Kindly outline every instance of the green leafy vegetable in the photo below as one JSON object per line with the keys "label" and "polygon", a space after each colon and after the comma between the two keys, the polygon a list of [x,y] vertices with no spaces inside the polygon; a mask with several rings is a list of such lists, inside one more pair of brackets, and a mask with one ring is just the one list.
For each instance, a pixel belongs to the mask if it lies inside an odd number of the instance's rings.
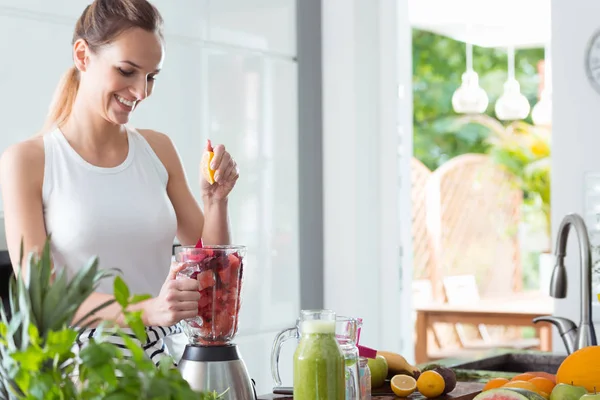
{"label": "green leafy vegetable", "polygon": [[71,400],[224,399],[225,393],[218,394],[214,392],[198,393],[193,391],[175,367],[171,357],[165,357],[157,368],[138,343],[120,329],[115,329],[122,338],[132,357],[125,357],[122,350],[108,341],[106,333],[91,339],[76,357],[73,351],[83,321],[92,320],[94,324],[99,323],[97,332],[105,332],[107,323],[92,319],[94,314],[117,301],[122,309],[126,323],[140,342],[144,343],[147,338],[141,312],[131,312],[126,309],[131,305],[149,299],[149,295],[131,295],[129,288],[120,276],[116,276],[113,287],[115,299],[105,302],[74,323],[75,314],[83,302],[97,287],[101,280],[113,276],[116,270],[99,270],[97,258],[92,259],[69,281],[64,270],[57,271],[52,268],[50,253],[50,238],[48,238],[40,257],[31,254],[23,271],[10,281],[10,320],[0,306],[0,400],[52,400],[67,399]]}

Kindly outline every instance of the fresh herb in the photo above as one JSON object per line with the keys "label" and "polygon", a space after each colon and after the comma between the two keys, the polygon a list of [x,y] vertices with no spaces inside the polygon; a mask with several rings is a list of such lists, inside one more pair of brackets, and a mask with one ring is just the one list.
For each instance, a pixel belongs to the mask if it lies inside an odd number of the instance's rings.
{"label": "fresh herb", "polygon": [[200,394],[199,400],[216,400],[223,399],[225,394],[230,390],[228,388],[226,391],[220,394],[219,395],[216,391],[210,392],[205,392]]}

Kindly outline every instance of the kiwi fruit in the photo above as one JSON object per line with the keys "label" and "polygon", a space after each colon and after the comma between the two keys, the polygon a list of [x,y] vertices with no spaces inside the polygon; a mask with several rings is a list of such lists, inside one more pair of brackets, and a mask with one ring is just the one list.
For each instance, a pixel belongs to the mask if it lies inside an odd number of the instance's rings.
{"label": "kiwi fruit", "polygon": [[439,373],[443,377],[445,384],[445,388],[443,394],[446,394],[451,392],[455,389],[457,381],[456,374],[452,369],[445,367],[438,366],[432,370]]}

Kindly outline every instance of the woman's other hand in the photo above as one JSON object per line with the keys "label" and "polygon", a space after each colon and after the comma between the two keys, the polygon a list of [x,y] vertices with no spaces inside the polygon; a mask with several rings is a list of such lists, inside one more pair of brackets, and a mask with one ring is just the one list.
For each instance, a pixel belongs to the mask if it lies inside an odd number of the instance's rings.
{"label": "woman's other hand", "polygon": [[198,300],[200,299],[199,286],[199,282],[195,279],[188,278],[176,279],[176,274],[181,268],[183,264],[175,263],[172,265],[168,276],[164,283],[158,296],[148,301],[145,308],[145,320],[147,326],[171,326],[185,319],[196,317],[198,313]]}

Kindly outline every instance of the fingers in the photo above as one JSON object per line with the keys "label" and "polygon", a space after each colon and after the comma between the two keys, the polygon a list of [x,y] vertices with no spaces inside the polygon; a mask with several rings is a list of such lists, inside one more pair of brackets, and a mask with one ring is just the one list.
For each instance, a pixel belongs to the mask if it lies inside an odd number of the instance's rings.
{"label": "fingers", "polygon": [[201,296],[198,290],[199,284],[197,280],[187,278],[185,279],[174,280],[167,283],[167,292],[165,297],[167,309],[174,311],[193,311],[194,315],[197,314],[198,302]]}
{"label": "fingers", "polygon": [[220,180],[223,182],[234,182],[238,179],[239,175],[239,169],[235,161],[231,160],[231,162],[229,166],[224,174],[222,179]]}
{"label": "fingers", "polygon": [[225,151],[225,146],[221,144],[215,146],[213,150],[214,154],[210,167],[213,170],[217,171],[220,167],[224,157],[226,153],[227,155],[230,159],[230,155]]}
{"label": "fingers", "polygon": [[182,279],[174,280],[173,283],[173,288],[181,292],[186,292],[186,291],[198,293],[199,289],[199,284],[198,280],[189,278],[185,278],[187,279]]}
{"label": "fingers", "polygon": [[177,318],[174,319],[178,321],[197,317],[197,306],[194,310],[190,310],[178,312],[177,314]]}
{"label": "fingers", "polygon": [[191,312],[191,316],[193,317],[197,315],[198,311],[198,303],[195,301],[186,301],[184,302],[180,302],[176,304],[176,310],[178,311],[187,312]]}
{"label": "fingers", "polygon": [[172,262],[171,264],[169,273],[167,277],[167,280],[173,280],[175,279],[178,272],[185,268],[185,263],[177,262]]}
{"label": "fingers", "polygon": [[197,303],[201,297],[199,292],[197,290],[193,291],[182,291],[174,290],[168,297],[169,301],[182,302],[186,302],[188,301]]}
{"label": "fingers", "polygon": [[172,310],[162,312],[161,315],[165,319],[160,326],[167,326],[172,325],[181,321],[182,320],[193,318],[197,316],[197,304],[195,309],[188,309],[184,310],[180,309],[170,309]]}
{"label": "fingers", "polygon": [[226,150],[224,145],[221,144],[214,146],[213,151],[214,155],[211,164],[210,168],[215,171],[214,177],[216,182],[224,182],[235,181],[239,175],[239,169],[236,163],[231,156]]}
{"label": "fingers", "polygon": [[223,177],[224,178],[233,161],[229,153],[225,152],[222,157],[219,165],[218,168],[215,173],[215,181],[219,183],[224,181]]}
{"label": "fingers", "polygon": [[206,149],[204,150],[212,152],[213,150],[212,144],[210,139],[207,139]]}

